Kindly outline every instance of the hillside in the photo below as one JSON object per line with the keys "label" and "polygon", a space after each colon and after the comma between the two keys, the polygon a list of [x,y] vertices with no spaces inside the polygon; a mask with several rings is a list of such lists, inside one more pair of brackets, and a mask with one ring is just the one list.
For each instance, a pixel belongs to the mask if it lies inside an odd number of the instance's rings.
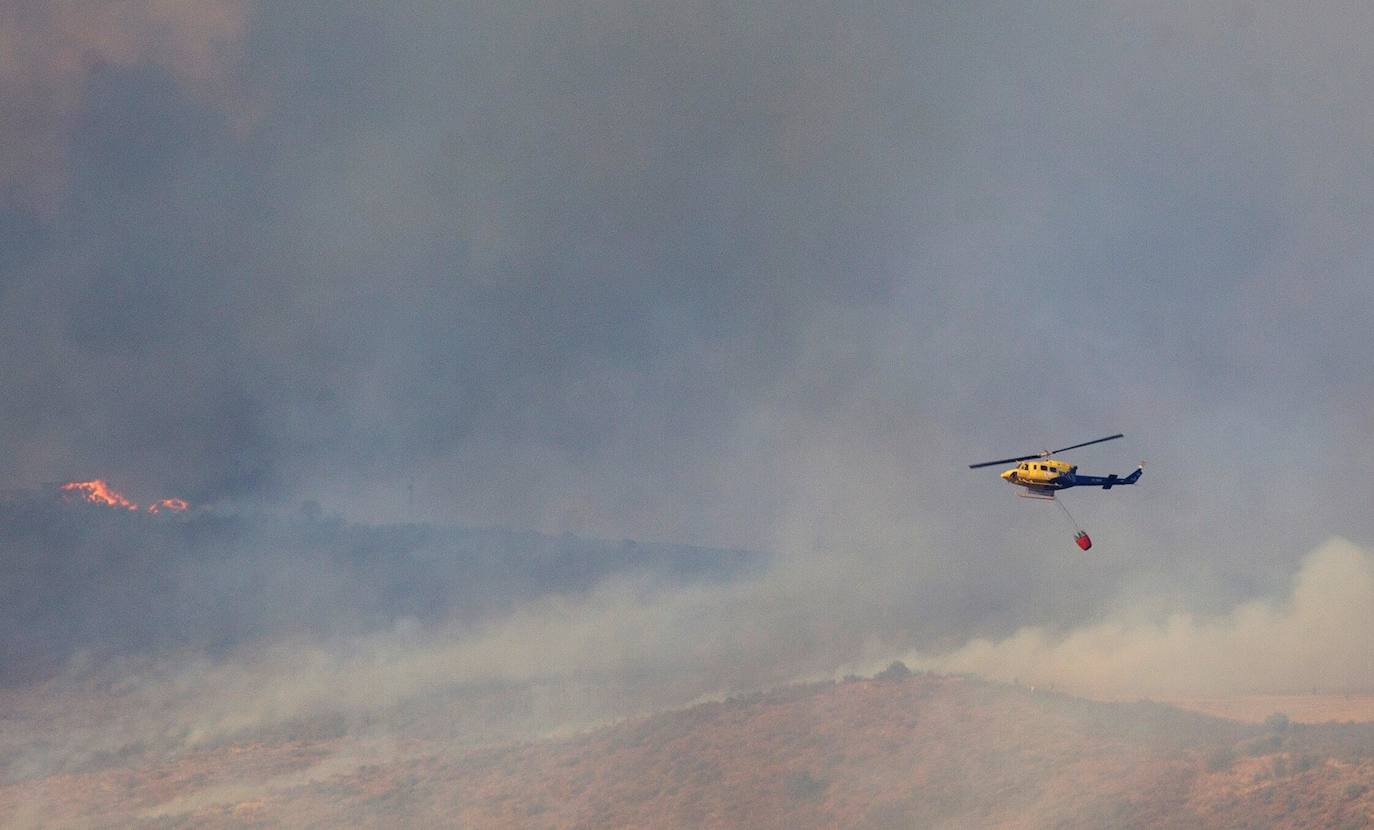
{"label": "hillside", "polygon": [[20,827],[161,827],[452,826],[490,828],[791,828],[850,827],[883,830],[916,827],[1364,827],[1374,812],[1374,728],[1363,725],[1246,724],[1216,719],[1153,703],[1109,704],[962,677],[899,675],[790,687],[620,723],[571,738],[467,750],[421,736],[378,738],[304,729],[266,741],[226,744],[162,758],[125,757],[86,770],[8,783],[0,788],[0,824]]}
{"label": "hillside", "polygon": [[0,498],[0,609],[0,687],[49,677],[77,652],[98,657],[163,654],[191,648],[218,655],[238,646],[291,636],[318,638],[362,635],[391,628],[401,621],[472,624],[505,614],[522,603],[551,594],[576,597],[615,577],[653,585],[676,586],[742,579],[761,572],[768,558],[762,553],[515,531],[420,524],[372,525],[351,523],[307,511],[291,516],[194,510],[167,517],[71,501],[54,491],[22,491]]}

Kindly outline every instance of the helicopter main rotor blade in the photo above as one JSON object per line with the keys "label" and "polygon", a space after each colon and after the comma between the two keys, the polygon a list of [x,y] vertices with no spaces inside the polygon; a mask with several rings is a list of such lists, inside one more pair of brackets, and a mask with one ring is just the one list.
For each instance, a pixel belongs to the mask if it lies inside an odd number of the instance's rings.
{"label": "helicopter main rotor blade", "polygon": [[1123,433],[1113,435],[1055,450],[1048,450],[1032,454],[969,465],[970,469],[974,469],[1001,464],[1014,463],[1033,459],[1042,458],[1069,450],[1125,437]]}
{"label": "helicopter main rotor blade", "polygon": [[1012,463],[1042,457],[1041,452],[1036,454],[974,464],[968,465],[972,469],[1001,464]]}
{"label": "helicopter main rotor blade", "polygon": [[1059,449],[1051,451],[1050,454],[1055,454],[1069,450],[1103,442],[1118,439],[1124,437],[1124,434],[1117,434],[1105,437]]}

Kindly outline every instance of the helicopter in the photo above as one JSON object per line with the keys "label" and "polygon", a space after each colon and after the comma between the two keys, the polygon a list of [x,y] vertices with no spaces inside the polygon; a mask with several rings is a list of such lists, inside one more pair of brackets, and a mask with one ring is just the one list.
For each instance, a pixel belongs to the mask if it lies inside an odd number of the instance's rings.
{"label": "helicopter", "polygon": [[1066,451],[1121,438],[1125,434],[1117,434],[1054,450],[1046,450],[1033,454],[968,465],[972,469],[1002,464],[1018,463],[1017,467],[1004,471],[1001,475],[1001,479],[1025,489],[1016,495],[1053,501],[1055,492],[1073,487],[1098,486],[1107,491],[1118,485],[1132,485],[1138,481],[1143,471],[1143,463],[1128,475],[1089,476],[1078,474],[1077,466],[1049,457]]}

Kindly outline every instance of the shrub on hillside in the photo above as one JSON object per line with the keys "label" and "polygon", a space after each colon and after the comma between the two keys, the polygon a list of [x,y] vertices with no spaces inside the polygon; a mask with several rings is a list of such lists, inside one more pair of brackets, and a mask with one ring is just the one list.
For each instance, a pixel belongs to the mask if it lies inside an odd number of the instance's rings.
{"label": "shrub on hillside", "polygon": [[1236,757],[1234,750],[1229,746],[1224,746],[1215,750],[1208,755],[1206,761],[1206,766],[1209,772],[1221,772],[1229,769],[1235,761]]}
{"label": "shrub on hillside", "polygon": [[884,670],[875,675],[873,679],[882,681],[903,680],[913,676],[908,667],[902,661],[894,661]]}
{"label": "shrub on hillside", "polygon": [[819,798],[828,786],[825,782],[815,778],[807,772],[800,772],[787,777],[784,783],[785,792],[790,799],[807,801]]}
{"label": "shrub on hillside", "polygon": [[1281,755],[1276,755],[1271,762],[1271,773],[1274,779],[1279,779],[1287,777],[1289,770],[1288,762],[1285,756]]}
{"label": "shrub on hillside", "polygon": [[1240,743],[1239,749],[1242,754],[1248,756],[1255,756],[1266,755],[1278,751],[1281,745],[1282,741],[1278,734],[1253,738]]}

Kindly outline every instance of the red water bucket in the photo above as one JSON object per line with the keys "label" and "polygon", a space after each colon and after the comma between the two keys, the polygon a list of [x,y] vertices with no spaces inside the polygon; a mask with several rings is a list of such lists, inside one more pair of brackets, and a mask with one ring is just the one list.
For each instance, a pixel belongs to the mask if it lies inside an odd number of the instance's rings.
{"label": "red water bucket", "polygon": [[1079,530],[1074,535],[1074,542],[1084,551],[1089,550],[1092,546],[1091,539],[1085,531]]}

